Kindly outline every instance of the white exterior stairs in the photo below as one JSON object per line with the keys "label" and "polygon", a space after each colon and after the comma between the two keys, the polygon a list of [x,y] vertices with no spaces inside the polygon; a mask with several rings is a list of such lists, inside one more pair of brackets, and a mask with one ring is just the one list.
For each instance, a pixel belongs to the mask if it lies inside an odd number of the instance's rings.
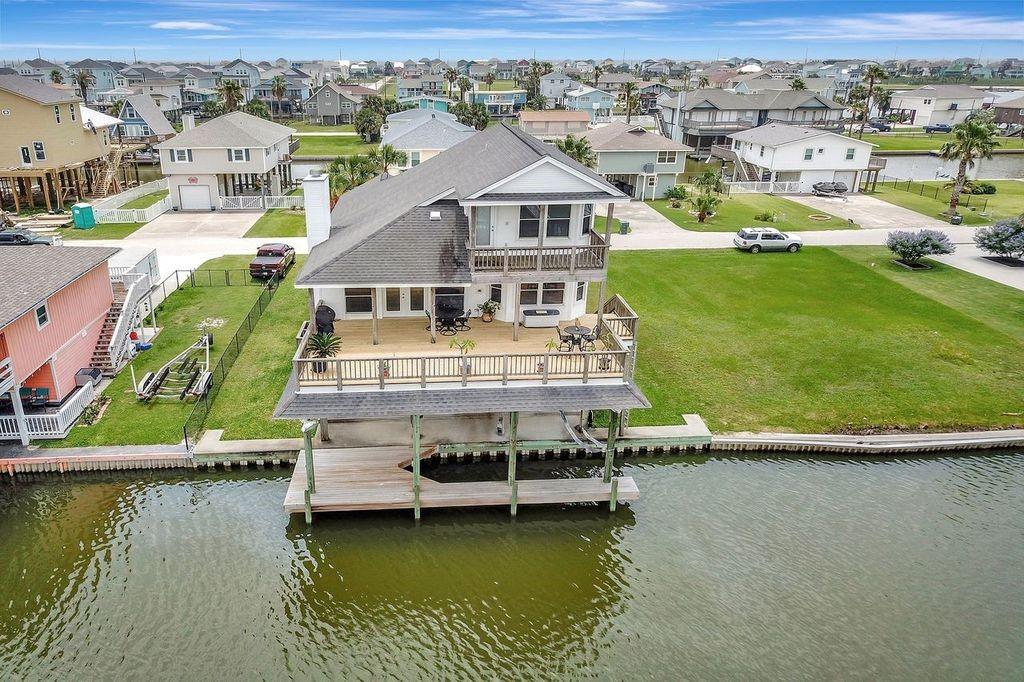
{"label": "white exterior stairs", "polygon": [[120,276],[111,278],[113,297],[112,303],[103,322],[99,337],[89,366],[99,369],[104,376],[112,377],[120,370],[128,357],[132,330],[138,326],[144,296],[149,290],[151,285],[149,275],[138,273],[126,273]]}
{"label": "white exterior stairs", "polygon": [[112,187],[115,193],[120,191],[119,184],[117,180],[117,172],[120,167],[126,149],[119,145],[113,147],[104,165],[102,178],[95,189],[94,196],[101,198],[108,196]]}

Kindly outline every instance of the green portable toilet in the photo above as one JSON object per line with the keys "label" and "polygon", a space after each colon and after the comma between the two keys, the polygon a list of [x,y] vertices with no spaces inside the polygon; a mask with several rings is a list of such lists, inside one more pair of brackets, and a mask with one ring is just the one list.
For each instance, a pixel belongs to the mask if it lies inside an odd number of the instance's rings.
{"label": "green portable toilet", "polygon": [[90,204],[82,202],[72,205],[72,212],[74,224],[76,229],[93,229],[96,225],[96,221],[93,208]]}

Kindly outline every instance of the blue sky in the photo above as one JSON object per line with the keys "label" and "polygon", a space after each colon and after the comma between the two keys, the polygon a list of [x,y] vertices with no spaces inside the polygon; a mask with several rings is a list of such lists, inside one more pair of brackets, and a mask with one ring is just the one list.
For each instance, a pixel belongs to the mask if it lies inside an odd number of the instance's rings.
{"label": "blue sky", "polygon": [[217,60],[241,55],[248,59],[296,58],[396,59],[440,56],[444,59],[531,56],[542,58],[580,57],[641,59],[651,57],[706,59],[727,56],[801,59],[807,57],[928,58],[1024,56],[1024,2],[1020,0],[813,0],[489,0],[470,2],[443,0],[393,0],[388,2],[307,0],[0,0],[0,60],[35,57],[37,50],[50,59],[90,57],[130,61],[136,48],[139,60]]}

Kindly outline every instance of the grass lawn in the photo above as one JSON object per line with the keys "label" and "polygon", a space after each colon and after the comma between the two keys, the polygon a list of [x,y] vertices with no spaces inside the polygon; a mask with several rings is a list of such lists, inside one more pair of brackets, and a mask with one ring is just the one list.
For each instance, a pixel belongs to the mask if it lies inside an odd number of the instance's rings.
{"label": "grass lawn", "polygon": [[288,121],[282,121],[283,124],[294,129],[298,132],[343,132],[350,133],[355,132],[354,124],[330,125],[322,125],[312,124],[305,121],[290,120]]}
{"label": "grass lawn", "polygon": [[[147,371],[154,371],[198,339],[200,322],[208,318],[224,319],[224,325],[214,330],[215,344],[210,361],[215,364],[224,347],[233,334],[259,295],[259,286],[237,286],[232,287],[205,287],[181,289],[172,294],[158,307],[157,318],[162,330],[154,340],[154,348],[139,354],[133,362],[137,379],[141,379]],[[41,442],[50,447],[67,447],[105,445],[176,443],[183,439],[182,426],[194,403],[174,400],[154,400],[144,404],[135,398],[130,371],[127,366],[104,391],[112,400],[100,420],[92,426],[74,426],[64,440]],[[250,256],[226,256],[203,263],[201,269],[246,268]]]}
{"label": "grass lawn", "polygon": [[[1024,182],[1010,180],[986,181],[998,187],[995,195],[971,195],[971,205],[961,204],[959,211],[964,217],[964,224],[971,225],[987,224],[999,219],[1019,215],[1024,211]],[[874,197],[903,207],[931,217],[942,218],[939,213],[948,210],[949,191],[945,186],[949,181],[929,181],[922,183],[913,182],[914,191],[905,191],[889,185],[879,185],[876,191],[868,194]],[[921,185],[931,188],[939,188],[938,198],[928,194],[929,190],[925,189],[925,195],[918,194]],[[980,215],[973,209],[983,206],[989,217]],[[900,183],[901,188],[906,183]]]}
{"label": "grass lawn", "polygon": [[[606,216],[596,215],[594,221],[594,230],[603,236],[606,226]],[[618,234],[620,227],[620,220],[617,218],[612,218],[612,227],[613,233]]]}
{"label": "grass lawn", "polygon": [[[878,145],[877,151],[891,151],[900,150],[923,151],[937,150],[941,148],[942,144],[951,138],[951,133],[908,133],[898,132],[878,134],[865,133],[862,140]],[[1000,137],[998,149],[1024,149],[1024,139],[1018,138],[1008,138]],[[857,137],[857,125],[852,137]]]}
{"label": "grass lawn", "polygon": [[294,338],[300,326],[309,314],[308,293],[292,286],[306,256],[299,256],[294,266],[262,316],[221,388],[205,425],[206,429],[225,429],[224,439],[246,439],[300,437],[298,421],[275,421],[271,416],[287,382],[291,369],[291,358],[296,348]]}
{"label": "grass lawn", "polygon": [[495,80],[493,84],[489,87],[485,84],[481,87],[483,91],[507,91],[517,89],[514,80]]}
{"label": "grass lawn", "polygon": [[65,241],[76,240],[121,239],[132,234],[146,223],[99,223],[94,228],[86,230],[70,227],[61,229],[59,233]]}
{"label": "grass lawn", "polygon": [[299,138],[300,144],[294,156],[298,157],[305,156],[343,156],[368,153],[377,147],[376,145],[364,143],[361,137],[355,136],[316,136]]}
{"label": "grass lawn", "polygon": [[[672,208],[668,199],[646,201],[649,205],[681,228],[693,231],[716,232],[734,232],[743,227],[775,227],[781,230],[807,231],[814,230],[850,229],[849,221],[833,216],[829,221],[815,221],[807,218],[814,213],[822,216],[822,212],[777,196],[762,194],[735,194],[729,198],[724,196],[715,216],[708,218],[705,223],[699,223],[696,217],[688,212],[693,209],[689,202],[683,201],[680,209]],[[775,211],[778,221],[770,223],[755,220],[753,216],[766,210]]]}
{"label": "grass lawn", "polygon": [[715,431],[774,430],[809,432],[863,432],[878,429],[949,429],[1024,426],[1024,372],[1018,358],[1024,357],[1024,293],[945,266],[914,274],[889,265],[889,253],[878,247],[811,248],[796,254],[751,255],[730,250],[621,252],[611,260],[610,291],[622,294],[640,315],[637,379],[654,407],[632,412],[632,424],[676,424],[683,412],[699,412]]}
{"label": "grass lawn", "polygon": [[151,193],[137,198],[118,207],[121,209],[144,209],[160,201],[169,195],[169,190],[162,190],[157,192]]}
{"label": "grass lawn", "polygon": [[294,237],[306,235],[305,211],[286,209],[270,209],[246,232],[245,237]]}

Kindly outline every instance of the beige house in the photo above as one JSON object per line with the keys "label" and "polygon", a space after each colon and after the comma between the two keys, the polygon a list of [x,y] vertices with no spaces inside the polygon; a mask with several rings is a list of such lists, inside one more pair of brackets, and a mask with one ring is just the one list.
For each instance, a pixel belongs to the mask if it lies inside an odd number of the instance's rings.
{"label": "beige house", "polygon": [[560,110],[528,111],[524,110],[519,113],[519,126],[521,130],[546,142],[552,142],[556,140],[565,138],[568,134],[580,135],[588,130],[590,121],[589,115],[584,111]]}
{"label": "beige house", "polygon": [[923,86],[913,90],[894,93],[891,99],[891,111],[909,116],[909,123],[922,126],[943,124],[954,125],[962,122],[973,112],[982,108],[986,93],[963,85],[937,84]]}
{"label": "beige house", "polygon": [[45,205],[48,210],[60,207],[67,201],[103,191],[106,184],[116,183],[116,178],[108,178],[107,168],[111,149],[111,127],[117,123],[117,119],[100,115],[82,106],[80,97],[68,90],[52,87],[18,75],[1,75],[0,80],[0,126],[4,143],[0,148],[0,203],[8,204],[19,212],[23,206]]}

